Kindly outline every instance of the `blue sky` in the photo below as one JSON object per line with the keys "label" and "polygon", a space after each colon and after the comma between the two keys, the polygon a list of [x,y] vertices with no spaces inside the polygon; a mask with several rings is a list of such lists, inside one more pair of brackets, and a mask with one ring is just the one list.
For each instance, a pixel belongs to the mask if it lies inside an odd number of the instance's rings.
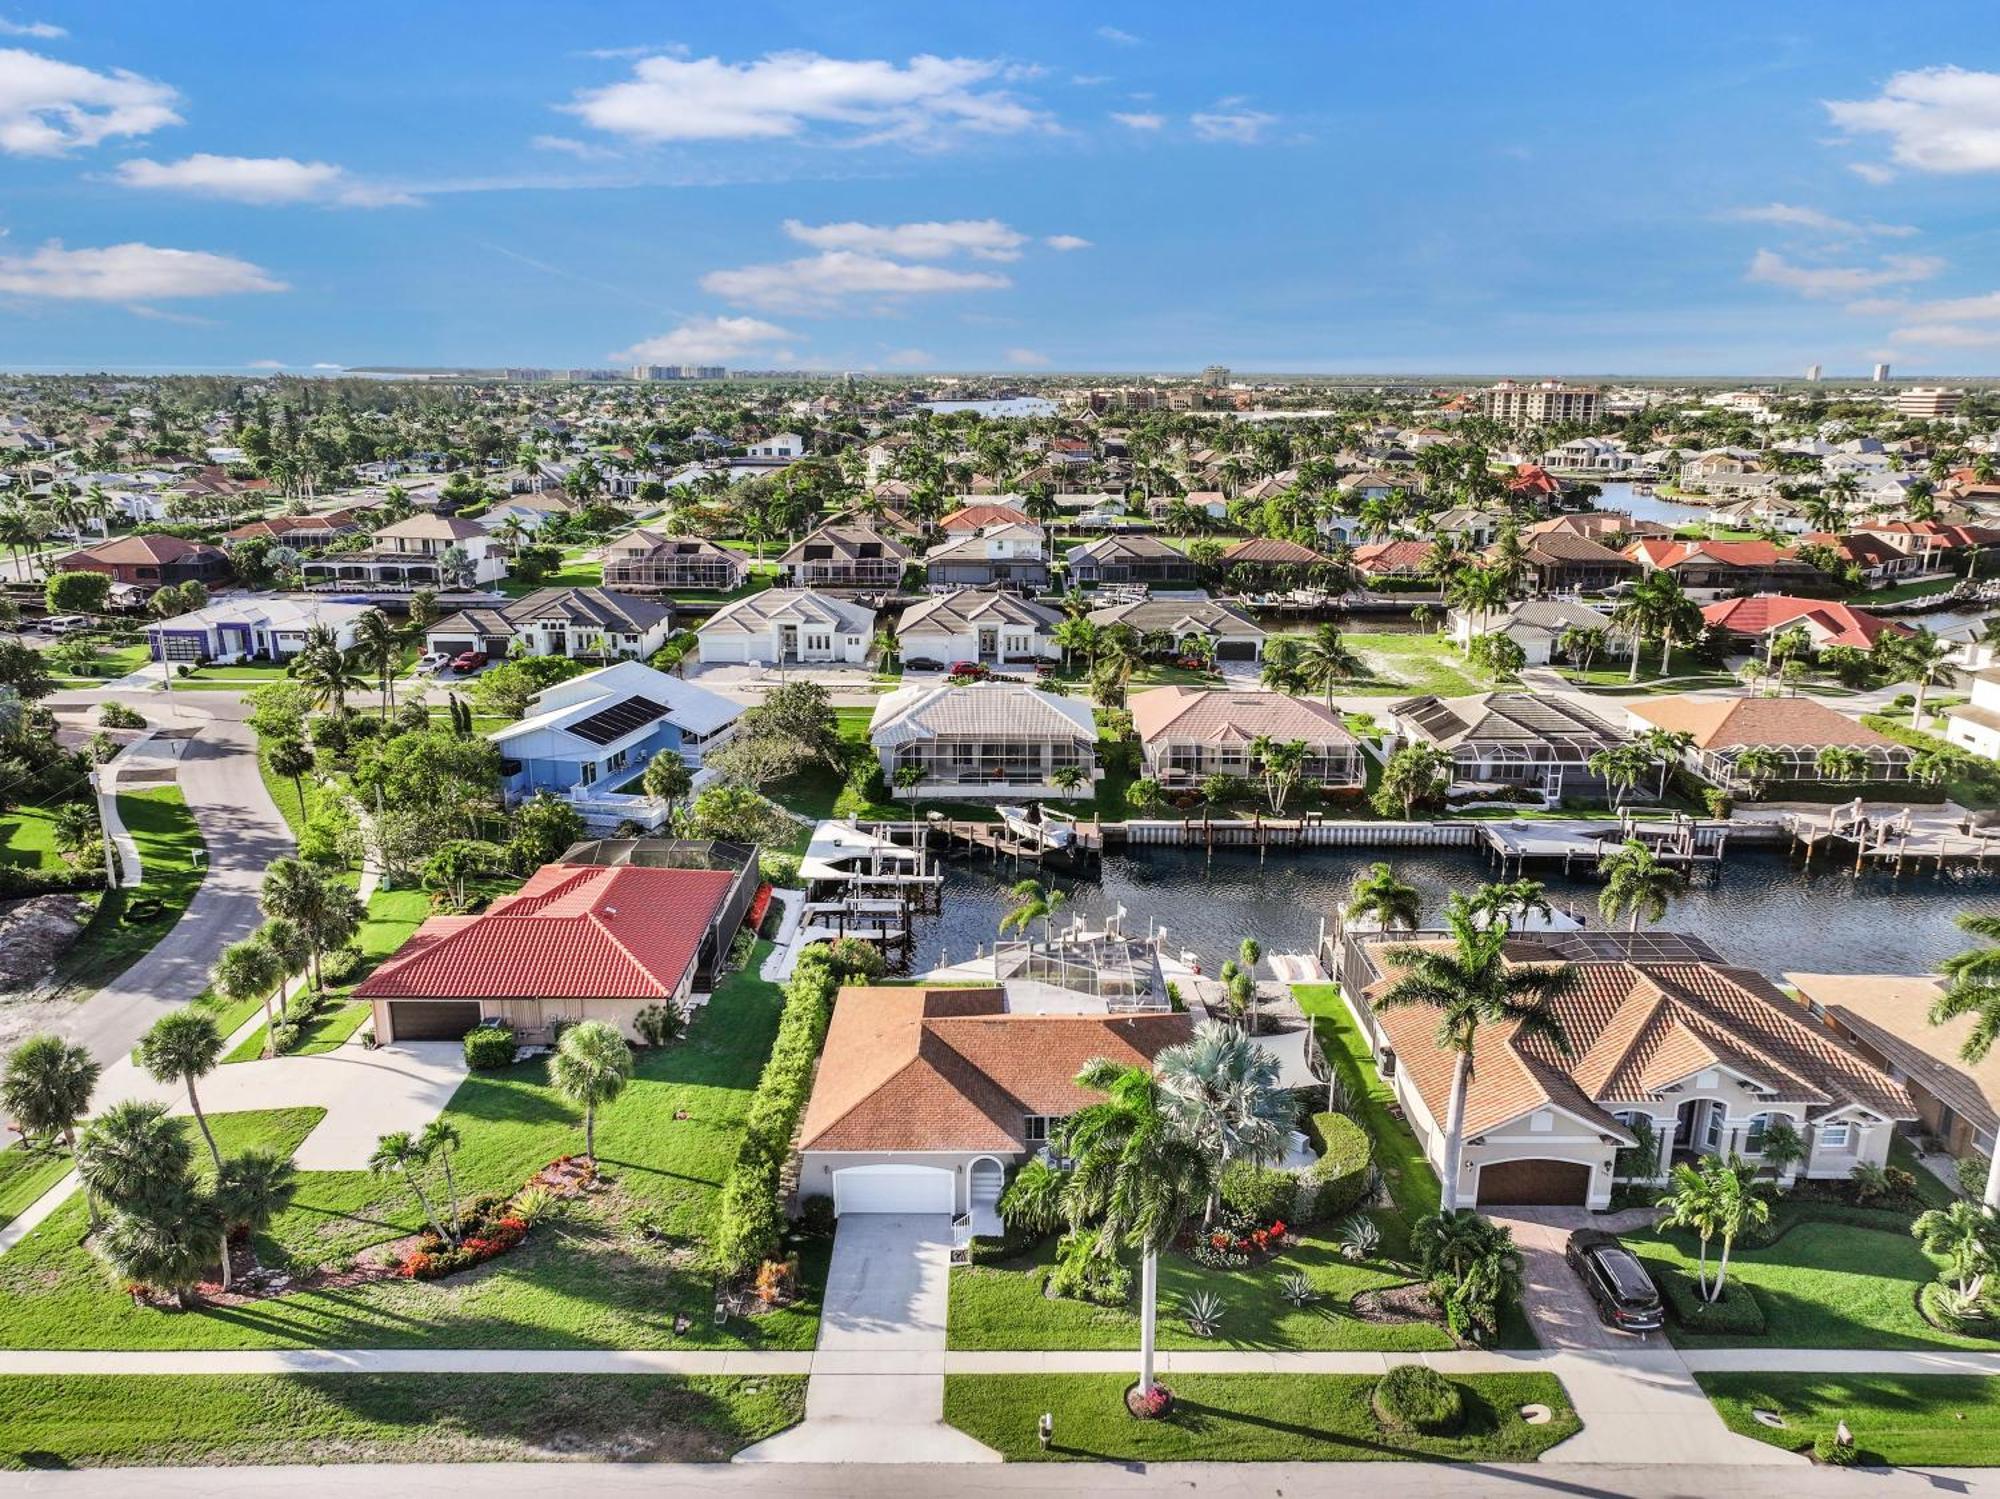
{"label": "blue sky", "polygon": [[1648,7],[1545,3],[1451,7],[961,4],[105,4],[0,0],[0,367],[131,368],[678,362],[843,369],[1175,371],[1219,361],[1244,370],[1508,373],[1853,373],[1887,357],[1903,372],[1992,373],[2000,352],[2000,22],[1983,5],[1834,3]]}

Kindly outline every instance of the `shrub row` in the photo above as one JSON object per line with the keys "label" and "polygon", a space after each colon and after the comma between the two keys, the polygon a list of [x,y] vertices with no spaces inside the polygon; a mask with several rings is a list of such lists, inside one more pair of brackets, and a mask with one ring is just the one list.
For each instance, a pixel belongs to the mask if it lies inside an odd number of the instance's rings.
{"label": "shrub row", "polygon": [[779,1199],[779,1178],[810,1089],[814,1067],[829,1024],[841,977],[825,947],[816,945],[803,952],[787,985],[776,1038],[746,1115],[744,1136],[737,1158],[723,1184],[720,1212],[710,1238],[710,1260],[715,1272],[733,1277],[747,1274],[778,1249],[784,1225]]}
{"label": "shrub row", "polygon": [[57,893],[83,893],[105,890],[106,874],[103,868],[53,868],[47,869],[0,866],[0,901]]}
{"label": "shrub row", "polygon": [[1721,1298],[1712,1304],[1703,1298],[1696,1277],[1677,1266],[1655,1266],[1655,1279],[1665,1304],[1677,1323],[1690,1331],[1745,1336],[1763,1335],[1766,1330],[1765,1315],[1751,1288],[1739,1280],[1726,1280]]}
{"label": "shrub row", "polygon": [[1351,1211],[1366,1194],[1372,1162],[1373,1142],[1366,1129],[1344,1114],[1325,1112],[1309,1115],[1306,1129],[1322,1158],[1300,1175],[1310,1201],[1301,1193],[1301,1206],[1312,1214],[1313,1221],[1323,1221]]}

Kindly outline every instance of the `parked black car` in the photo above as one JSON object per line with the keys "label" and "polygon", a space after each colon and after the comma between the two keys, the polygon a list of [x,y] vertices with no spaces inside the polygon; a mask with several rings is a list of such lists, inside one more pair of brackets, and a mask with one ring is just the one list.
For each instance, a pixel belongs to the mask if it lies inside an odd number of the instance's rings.
{"label": "parked black car", "polygon": [[1616,1236],[1598,1230],[1582,1229],[1570,1234],[1564,1257],[1583,1282],[1596,1305],[1601,1319],[1609,1326],[1625,1331],[1648,1332],[1663,1327],[1664,1313],[1659,1294],[1644,1267]]}

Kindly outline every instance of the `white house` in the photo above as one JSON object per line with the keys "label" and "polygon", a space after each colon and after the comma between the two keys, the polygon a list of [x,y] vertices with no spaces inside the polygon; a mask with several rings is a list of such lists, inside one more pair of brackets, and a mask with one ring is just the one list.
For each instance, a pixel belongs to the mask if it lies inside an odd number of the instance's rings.
{"label": "white house", "polygon": [[[412,516],[376,532],[368,549],[307,558],[300,567],[307,588],[339,588],[370,587],[397,591],[449,587],[455,583],[483,586],[505,579],[508,571],[508,549],[478,521],[425,513]],[[454,580],[448,564],[461,557],[465,560],[462,574]]]}
{"label": "white house", "polygon": [[[917,766],[923,775],[917,793],[932,798],[1018,799],[1027,795],[1054,799],[1094,795],[1094,783],[1101,775],[1097,762],[1097,729],[1087,702],[1015,685],[992,684],[969,686],[910,686],[888,693],[878,702],[870,723],[870,741],[890,782],[904,766]],[[1076,786],[1064,787],[1056,778],[1071,768],[1081,773]]]}
{"label": "white house", "polygon": [[307,631],[318,625],[332,629],[337,644],[344,650],[354,646],[357,620],[371,611],[370,606],[315,599],[252,595],[226,598],[195,611],[148,624],[146,631],[152,660],[187,663],[209,660],[287,659],[303,648]]}
{"label": "white house", "polygon": [[703,664],[864,664],[873,638],[874,612],[864,605],[807,590],[771,589],[740,599],[721,608],[697,629],[699,661]]}
{"label": "white house", "polygon": [[1969,674],[1970,688],[1969,701],[1945,708],[1946,727],[1944,737],[1954,744],[1985,757],[2000,759],[2000,667],[1988,666]]}
{"label": "white house", "polygon": [[898,647],[905,664],[975,662],[998,665],[1054,660],[1061,654],[1052,634],[1063,617],[1058,611],[1033,603],[1011,592],[966,588],[914,605],[903,614],[897,629]]}
{"label": "white house", "polygon": [[589,586],[543,589],[498,605],[469,608],[443,619],[426,633],[426,649],[453,654],[474,649],[495,657],[511,654],[589,658],[647,657],[662,646],[671,632],[673,607],[652,599]]}
{"label": "white house", "polygon": [[803,437],[791,432],[784,432],[749,444],[746,450],[746,457],[759,460],[790,461],[802,458],[805,454],[805,443]]}

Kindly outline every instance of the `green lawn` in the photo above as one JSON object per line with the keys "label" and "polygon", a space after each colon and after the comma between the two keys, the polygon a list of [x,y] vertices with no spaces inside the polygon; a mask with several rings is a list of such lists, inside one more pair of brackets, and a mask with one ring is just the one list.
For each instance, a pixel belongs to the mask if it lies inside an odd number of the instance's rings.
{"label": "green lawn", "polygon": [[[1136,1381],[1136,1373],[1056,1375],[950,1375],[946,1379],[945,1420],[1014,1461],[1227,1462],[1435,1460],[1477,1462],[1528,1462],[1581,1428],[1558,1378],[1545,1374],[1479,1375],[1455,1379],[1466,1399],[1467,1421],[1459,1433],[1444,1438],[1386,1430],[1370,1407],[1376,1378],[1365,1375],[1179,1375],[1169,1381],[1177,1403],[1171,1416],[1153,1421],[1135,1420],[1124,1407],[1124,1394]],[[1529,1426],[1518,1414],[1529,1403],[1549,1405],[1554,1417],[1544,1426]],[[1035,1422],[1044,1410],[1053,1416],[1053,1442],[1048,1452],[1039,1448]]]}
{"label": "green lawn", "polygon": [[66,1152],[49,1152],[28,1149],[18,1144],[0,1151],[0,1228],[10,1223],[72,1169],[72,1159]]}
{"label": "green lawn", "polygon": [[[704,1229],[717,1210],[719,1185],[739,1149],[743,1118],[777,1024],[778,988],[755,978],[753,969],[726,978],[680,1045],[639,1054],[636,1076],[621,1098],[598,1113],[599,1154],[612,1186],[537,1229],[519,1250],[475,1272],[436,1283],[383,1280],[343,1290],[304,1291],[239,1309],[170,1313],[133,1307],[78,1241],[84,1228],[83,1204],[71,1201],[0,1261],[0,1296],[9,1307],[4,1342],[17,1347],[236,1348],[290,1346],[469,1347],[811,1347],[817,1332],[816,1288],[824,1277],[825,1246],[809,1246],[803,1256],[807,1299],[772,1315],[714,1326],[711,1281],[694,1263]],[[461,1194],[513,1191],[544,1162],[582,1148],[581,1114],[549,1090],[543,1061],[467,1077],[443,1112],[464,1140],[454,1165]],[[339,1263],[418,1230],[421,1216],[402,1185],[359,1171],[303,1172],[295,1202],[258,1241],[266,1262]],[[677,1312],[691,1319],[684,1335],[673,1331]],[[657,1233],[640,1231],[643,1211]]]}
{"label": "green lawn", "polygon": [[206,847],[178,786],[165,786],[118,793],[118,811],[139,850],[143,881],[138,887],[106,891],[80,938],[57,962],[52,979],[58,990],[84,996],[111,982],[148,951],[178,922],[205,877],[205,867],[195,867],[195,855]]}
{"label": "green lawn", "polygon": [[125,676],[149,663],[149,651],[147,645],[143,643],[102,648],[93,662],[82,671],[73,673],[55,672],[55,676],[60,685],[86,688],[101,685],[104,681]]}
{"label": "green lawn", "polygon": [[[1831,1434],[1842,1419],[1849,1424],[1862,1463],[1887,1466],[2000,1466],[2000,1380],[1975,1375],[1818,1375],[1787,1373],[1698,1373],[1695,1377],[1732,1431],[1789,1451],[1808,1447],[1818,1435]],[[1771,1429],[1750,1414],[1759,1408],[1780,1414],[1788,1425]]]}
{"label": "green lawn", "polygon": [[602,561],[580,558],[565,558],[562,566],[533,582],[509,578],[499,584],[500,589],[507,597],[521,597],[545,588],[588,587],[601,586],[603,579]]}
{"label": "green lawn", "polygon": [[1876,590],[1867,590],[1848,596],[1847,602],[1864,608],[1931,596],[1948,591],[1962,580],[1954,575],[1953,577],[1897,585]]}
{"label": "green lawn", "polygon": [[1492,684],[1485,674],[1470,665],[1445,634],[1349,632],[1343,638],[1348,647],[1359,656],[1370,675],[1340,689],[1344,695],[1410,696],[1419,694],[1466,695],[1487,690]]}
{"label": "green lawn", "polygon": [[25,869],[60,869],[68,863],[54,844],[54,806],[22,806],[0,816],[0,864]]}
{"label": "green lawn", "polygon": [[[1674,1343],[1689,1347],[1746,1346],[1885,1349],[1974,1348],[2000,1351],[2000,1341],[1947,1333],[1930,1326],[1917,1311],[1916,1294],[1940,1267],[1920,1249],[1895,1214],[1844,1211],[1818,1218],[1782,1205],[1778,1212],[1798,1211],[1798,1220],[1766,1248],[1735,1250],[1730,1261],[1730,1278],[1751,1287],[1765,1315],[1768,1330],[1761,1339],[1699,1334],[1669,1324]],[[1626,1243],[1654,1267],[1679,1266],[1693,1274],[1697,1249],[1692,1238],[1642,1230],[1625,1236]]]}
{"label": "green lawn", "polygon": [[0,1378],[0,1464],[15,1469],[140,1466],[507,1461],[725,1461],[742,1448],[795,1424],[804,1413],[803,1377],[744,1377],[326,1374],[295,1376],[89,1376]]}

